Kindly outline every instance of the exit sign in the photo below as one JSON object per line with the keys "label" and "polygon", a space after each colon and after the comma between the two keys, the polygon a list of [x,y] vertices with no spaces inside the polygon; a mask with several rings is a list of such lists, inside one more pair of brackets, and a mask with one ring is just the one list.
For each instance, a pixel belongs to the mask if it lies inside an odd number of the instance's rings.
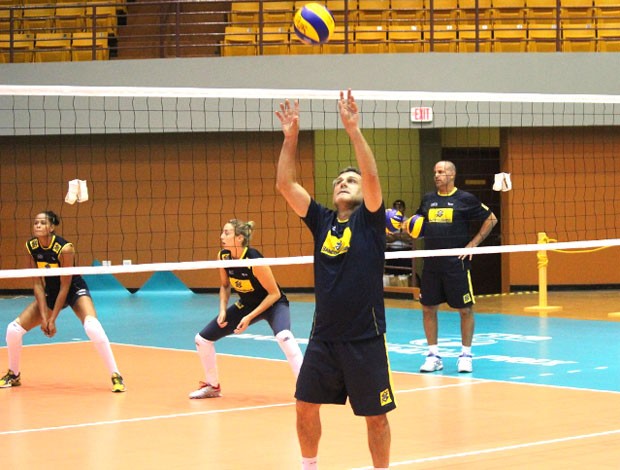
{"label": "exit sign", "polygon": [[411,122],[432,122],[433,118],[433,112],[431,107],[411,107]]}

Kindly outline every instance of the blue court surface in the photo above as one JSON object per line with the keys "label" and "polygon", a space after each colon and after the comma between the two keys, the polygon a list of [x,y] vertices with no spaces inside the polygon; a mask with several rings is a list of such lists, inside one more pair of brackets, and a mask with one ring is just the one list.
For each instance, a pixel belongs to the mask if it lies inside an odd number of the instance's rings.
{"label": "blue court surface", "polygon": [[[474,374],[461,374],[462,377],[620,392],[620,322],[593,321],[498,314],[477,314],[474,344]],[[217,315],[219,304],[218,296],[213,294],[195,294],[188,290],[178,289],[166,292],[159,289],[142,289],[134,294],[113,290],[92,291],[99,317],[112,343],[186,350],[194,350],[194,335],[209,321]],[[419,309],[388,308],[387,312],[389,353],[393,371],[417,373],[426,353],[426,343],[422,327],[422,315]],[[217,353],[283,360],[283,356],[266,322],[260,321],[241,334],[228,337],[217,342]],[[457,377],[456,359],[460,351],[460,322],[458,312],[439,312],[440,350],[444,360],[444,370],[435,374]],[[57,322],[58,332],[55,338],[49,340],[37,328],[25,336],[24,345],[87,340],[84,330],[71,310],[64,309]],[[314,303],[291,302],[292,330],[304,350],[311,325]],[[4,329],[34,297],[18,297],[0,299],[0,346],[5,347]]]}

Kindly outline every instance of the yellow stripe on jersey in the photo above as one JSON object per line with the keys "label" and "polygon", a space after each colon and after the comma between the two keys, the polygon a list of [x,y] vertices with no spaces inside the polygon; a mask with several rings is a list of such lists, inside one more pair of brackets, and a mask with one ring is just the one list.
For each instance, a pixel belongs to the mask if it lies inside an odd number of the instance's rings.
{"label": "yellow stripe on jersey", "polygon": [[454,210],[451,208],[431,208],[428,212],[428,222],[435,223],[452,223],[453,221]]}
{"label": "yellow stripe on jersey", "polygon": [[323,245],[321,249],[321,253],[331,257],[335,257],[344,254],[348,251],[350,247],[351,235],[351,231],[349,227],[346,227],[343,232],[342,236],[338,237],[329,230],[324,241]]}
{"label": "yellow stripe on jersey", "polygon": [[41,268],[45,269],[50,268],[56,268],[60,267],[59,263],[49,263],[45,261],[37,261],[37,268]]}
{"label": "yellow stripe on jersey", "polygon": [[246,279],[230,278],[231,285],[234,290],[240,293],[246,293],[253,292],[254,289],[250,280]]}

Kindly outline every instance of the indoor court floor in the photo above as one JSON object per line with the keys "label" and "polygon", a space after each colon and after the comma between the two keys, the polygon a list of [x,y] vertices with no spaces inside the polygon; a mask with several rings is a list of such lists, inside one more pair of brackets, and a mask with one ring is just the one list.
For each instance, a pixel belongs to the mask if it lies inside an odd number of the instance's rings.
{"label": "indoor court floor", "polygon": [[[111,394],[108,374],[73,313],[64,309],[58,321],[58,335],[50,340],[36,329],[25,336],[22,364],[22,387],[0,390],[0,447],[3,468],[28,469],[183,469],[201,467],[215,469],[300,469],[300,458],[295,429],[294,379],[265,321],[254,325],[246,333],[223,339],[216,344],[223,398],[190,401],[187,396],[204,377],[193,343],[194,335],[218,312],[217,294],[194,294],[169,282],[155,282],[135,293],[92,288],[99,317],[109,336],[128,389],[124,394]],[[561,305],[563,311],[542,315],[523,312],[524,307],[538,305],[537,293],[479,297],[477,305],[473,374],[457,374],[456,361],[460,347],[458,314],[447,310],[440,312],[440,346],[444,360],[444,371],[432,374],[417,373],[426,350],[419,304],[414,300],[387,299],[388,343],[398,409],[389,414],[392,433],[391,468],[416,469],[620,469],[620,313],[620,292],[612,291],[549,293],[549,305]],[[353,415],[348,406],[322,406],[323,430],[319,456],[320,469],[371,469],[364,419]],[[304,351],[313,312],[312,296],[305,294],[290,294],[293,330]],[[7,356],[4,329],[33,297],[0,298],[0,367],[6,370]]]}

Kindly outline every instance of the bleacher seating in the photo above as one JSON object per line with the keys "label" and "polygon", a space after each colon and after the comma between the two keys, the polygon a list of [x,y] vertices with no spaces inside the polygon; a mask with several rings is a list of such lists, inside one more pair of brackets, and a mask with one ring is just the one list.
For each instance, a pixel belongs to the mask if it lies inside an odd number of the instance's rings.
{"label": "bleacher seating", "polygon": [[572,23],[574,22],[583,24],[594,23],[594,18],[595,12],[592,0],[561,0],[561,20],[563,24]]}
{"label": "bleacher seating", "polygon": [[222,56],[248,56],[257,55],[257,37],[255,27],[237,26],[226,26],[222,49]]}
{"label": "bleacher seating", "polygon": [[620,21],[615,23],[610,22],[598,23],[597,34],[598,39],[597,44],[597,52],[620,52]]}
{"label": "bleacher seating", "polygon": [[399,23],[390,25],[388,32],[388,52],[393,53],[402,53],[423,52],[423,41],[421,28],[417,25],[406,25]]}
{"label": "bleacher seating", "polygon": [[[463,24],[459,23],[459,31],[458,29],[459,43],[458,52],[492,52],[493,42],[492,30],[489,24],[479,24],[477,32],[476,30],[475,24]],[[478,51],[476,51],[476,44],[478,44]],[[476,31],[478,34],[476,37]]]}
{"label": "bleacher seating", "polygon": [[32,62],[34,45],[34,35],[19,33],[14,35],[4,34],[0,34],[0,52],[3,56],[6,63],[13,62],[19,63],[28,62]]}
{"label": "bleacher seating", "polygon": [[[337,28],[328,44],[313,46],[301,42],[294,33],[291,22],[294,12],[308,1],[266,1],[261,4],[257,1],[230,1],[230,12],[222,11],[222,19],[214,36],[216,52],[223,56],[272,54],[313,54],[421,52],[597,52],[620,51],[620,0],[350,0],[328,0],[324,2],[335,16]],[[107,60],[115,50],[115,42],[119,36],[120,18],[128,11],[124,1],[96,0],[75,1],[69,0],[0,0],[0,34],[7,35],[12,32],[16,40],[13,61],[86,60]],[[41,34],[66,34],[70,44],[70,54],[63,53],[64,47],[46,47],[53,39],[43,40]],[[2,44],[2,62],[10,62],[5,39]],[[345,28],[350,35],[345,42]],[[161,22],[162,15],[153,15]],[[349,21],[347,29],[344,24],[346,17]],[[185,36],[183,43],[192,42]],[[170,35],[171,27],[164,33]]]}
{"label": "bleacher seating", "polygon": [[492,21],[492,5],[491,0],[459,0],[459,11],[458,16],[459,20],[459,24],[476,24],[476,13],[478,16],[478,23],[482,25],[490,25]]}
{"label": "bleacher seating", "polygon": [[53,30],[55,23],[54,19],[55,7],[51,4],[46,4],[36,8],[24,8],[22,16],[22,25],[21,27],[23,32],[35,34],[40,33],[50,32]]}
{"label": "bleacher seating", "polygon": [[109,50],[108,35],[104,32],[100,32],[93,34],[93,32],[75,32],[72,34],[71,49],[71,61],[109,60]]}
{"label": "bleacher seating", "polygon": [[494,27],[494,37],[493,52],[526,52],[527,48],[527,29],[521,24],[496,24]]}
{"label": "bleacher seating", "polygon": [[355,53],[361,54],[366,53],[388,53],[387,40],[387,30],[382,26],[360,25],[355,30]]}
{"label": "bleacher seating", "polygon": [[263,21],[265,25],[277,26],[283,28],[289,28],[293,18],[294,1],[277,1],[275,2],[267,2],[263,3]]}
{"label": "bleacher seating", "polygon": [[561,40],[561,36],[558,36],[558,30],[555,23],[533,23],[529,25],[528,32],[528,52],[558,52],[558,40]]}
{"label": "bleacher seating", "polygon": [[258,33],[262,41],[262,55],[285,55],[289,53],[289,28],[281,26],[264,26]]}
{"label": "bleacher seating", "polygon": [[424,40],[423,48],[424,52],[458,52],[457,28],[455,24],[441,24],[436,24],[432,31],[430,28],[424,30]]}
{"label": "bleacher seating", "polygon": [[86,11],[85,6],[69,4],[57,4],[55,10],[54,17],[55,15],[55,28],[56,32],[66,32],[70,33],[84,31],[86,24]]}
{"label": "bleacher seating", "polygon": [[596,52],[596,30],[594,25],[576,25],[574,28],[573,25],[568,25],[562,28],[563,50],[565,52]]}
{"label": "bleacher seating", "polygon": [[357,16],[359,25],[380,26],[385,29],[389,17],[390,7],[390,0],[358,0],[358,11]]}
{"label": "bleacher seating", "polygon": [[54,62],[71,61],[71,35],[64,33],[38,33],[35,35],[34,56],[34,62]]}
{"label": "bleacher seating", "polygon": [[390,19],[391,25],[416,23],[424,20],[426,11],[425,9],[424,0],[391,0],[391,4]]}

